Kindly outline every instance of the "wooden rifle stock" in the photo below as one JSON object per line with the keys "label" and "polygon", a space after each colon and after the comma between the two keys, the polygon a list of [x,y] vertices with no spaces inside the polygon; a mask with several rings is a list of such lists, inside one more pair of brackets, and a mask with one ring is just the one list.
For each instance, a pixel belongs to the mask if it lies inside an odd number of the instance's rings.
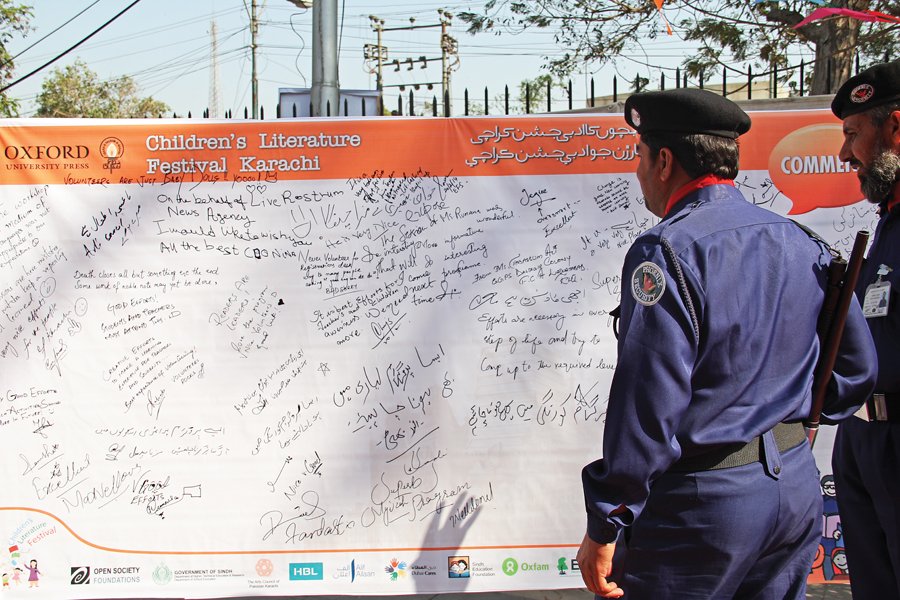
{"label": "wooden rifle stock", "polygon": [[826,393],[837,357],[847,316],[858,278],[869,236],[869,231],[859,231],[856,236],[849,261],[838,258],[832,261],[829,271],[825,298],[817,326],[820,339],[820,354],[814,375],[812,405],[808,419],[804,422],[810,446],[814,445],[817,434]]}

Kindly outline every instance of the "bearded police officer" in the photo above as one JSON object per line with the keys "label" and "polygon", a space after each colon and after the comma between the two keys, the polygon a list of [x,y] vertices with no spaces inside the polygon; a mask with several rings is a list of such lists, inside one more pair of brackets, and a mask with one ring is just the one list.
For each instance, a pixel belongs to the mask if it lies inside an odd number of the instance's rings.
{"label": "bearded police officer", "polygon": [[[822,503],[817,471],[801,422],[810,412],[813,376],[819,352],[816,324],[824,296],[826,270],[831,258],[827,247],[789,220],[747,202],[733,184],[738,168],[738,136],[750,130],[750,118],[735,104],[718,95],[694,88],[631,95],[625,104],[625,119],[639,134],[637,177],[648,209],[663,221],[639,237],[628,251],[623,269],[618,363],[611,386],[603,443],[603,458],[585,466],[582,475],[587,511],[587,532],[577,557],[587,588],[601,596],[615,598],[804,598],[806,581],[821,534]],[[823,423],[852,415],[874,388],[874,348],[858,303],[852,303],[823,413]]]}
{"label": "bearded police officer", "polygon": [[856,169],[863,193],[869,201],[879,207],[880,219],[856,290],[874,340],[877,352],[878,376],[874,395],[870,397],[860,419],[849,419],[840,425],[833,454],[833,469],[854,599],[900,600],[900,301],[897,296],[900,291],[900,64],[899,60],[869,68],[844,83],[832,101],[832,112],[843,121],[844,141],[839,156]]}

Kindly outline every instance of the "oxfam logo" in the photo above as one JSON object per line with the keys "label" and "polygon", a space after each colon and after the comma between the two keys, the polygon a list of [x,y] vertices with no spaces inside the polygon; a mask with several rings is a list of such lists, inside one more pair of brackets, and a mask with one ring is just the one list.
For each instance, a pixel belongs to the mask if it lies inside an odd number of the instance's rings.
{"label": "oxfam logo", "polygon": [[502,570],[504,574],[508,576],[512,576],[516,575],[519,569],[518,562],[512,558],[508,558],[503,561],[502,566]]}

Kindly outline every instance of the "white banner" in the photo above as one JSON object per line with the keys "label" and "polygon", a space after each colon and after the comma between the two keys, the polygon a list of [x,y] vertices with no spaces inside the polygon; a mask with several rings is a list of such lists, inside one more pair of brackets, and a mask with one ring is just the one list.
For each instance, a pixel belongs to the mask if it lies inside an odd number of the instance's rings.
{"label": "white banner", "polygon": [[[250,123],[147,121],[126,124],[12,121],[0,128],[4,181],[0,189],[0,419],[0,534],[5,538],[2,595],[33,598],[218,597],[255,595],[390,594],[582,587],[574,556],[585,527],[579,470],[600,453],[605,407],[616,354],[608,313],[618,304],[621,262],[632,239],[657,221],[644,209],[633,169],[633,132],[621,130],[620,116],[562,118],[302,121]],[[802,219],[841,247],[875,218],[868,205],[818,207]],[[775,187],[767,169],[744,170],[737,183],[749,200],[786,214],[796,204]],[[541,144],[504,155],[501,143]],[[827,474],[830,445],[819,442],[820,463]]]}

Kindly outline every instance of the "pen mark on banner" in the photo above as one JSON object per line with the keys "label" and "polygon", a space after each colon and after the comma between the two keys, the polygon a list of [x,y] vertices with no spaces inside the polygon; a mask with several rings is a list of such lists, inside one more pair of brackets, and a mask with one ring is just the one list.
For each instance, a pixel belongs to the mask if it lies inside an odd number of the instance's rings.
{"label": "pen mark on banner", "polygon": [[274,480],[267,482],[271,493],[275,493],[275,485],[278,481],[283,473],[287,465],[291,462],[292,458],[293,457],[289,456],[283,462],[278,474]]}
{"label": "pen mark on banner", "polygon": [[389,464],[402,457],[415,448],[424,441],[424,439],[428,437],[432,434],[439,430],[439,427],[436,427],[430,431],[426,433],[420,438],[409,446],[408,448],[398,455],[386,461]]}

